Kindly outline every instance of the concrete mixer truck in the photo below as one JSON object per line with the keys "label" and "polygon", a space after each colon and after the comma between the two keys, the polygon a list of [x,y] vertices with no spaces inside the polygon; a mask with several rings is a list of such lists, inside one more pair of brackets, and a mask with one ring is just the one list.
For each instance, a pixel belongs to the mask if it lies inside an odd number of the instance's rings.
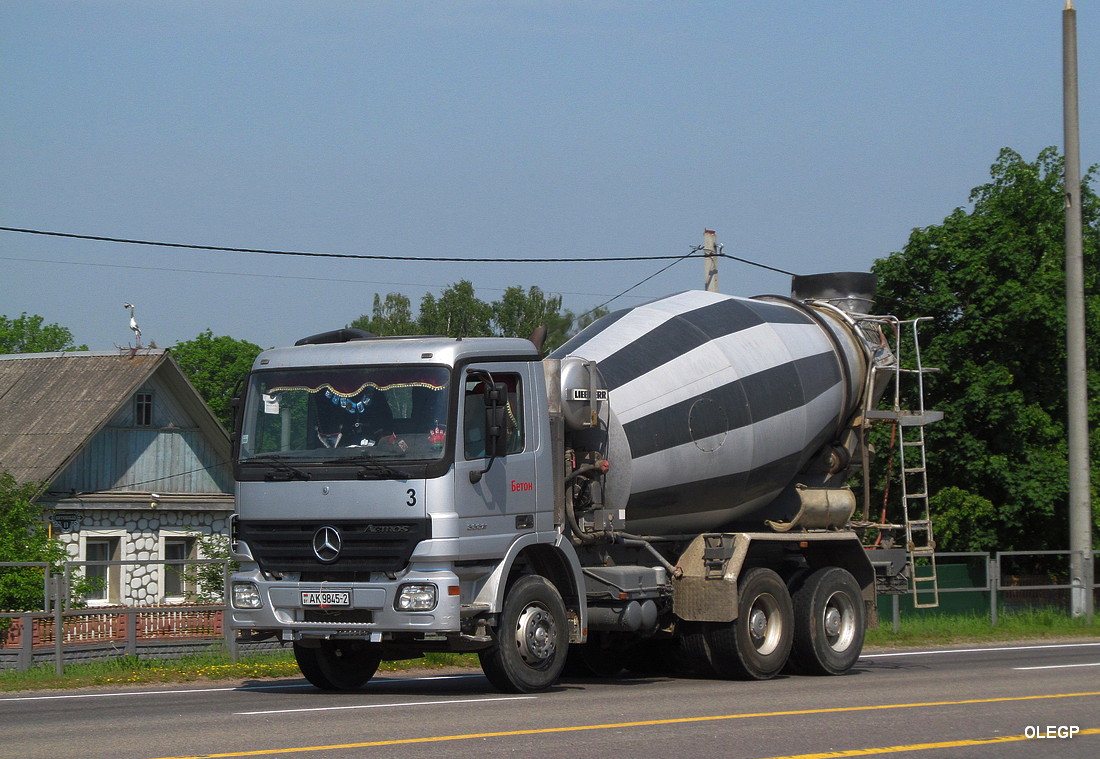
{"label": "concrete mixer truck", "polygon": [[[796,278],[793,297],[738,298],[709,292],[686,292],[606,315],[545,358],[531,341],[517,338],[373,337],[354,330],[335,330],[260,354],[237,406],[233,554],[241,569],[229,577],[229,618],[240,639],[290,642],[304,677],[321,689],[356,689],[371,678],[382,660],[412,658],[431,651],[476,652],[489,682],[507,693],[550,688],[565,668],[596,675],[664,666],[706,677],[767,679],[785,669],[814,674],[843,674],[856,663],[874,607],[876,582],[905,580],[907,549],[873,550],[852,525],[857,499],[846,483],[867,455],[863,432],[873,415],[898,366],[880,317],[869,317],[871,275],[841,274]],[[912,519],[906,530],[926,530],[930,550],[930,525]]]}

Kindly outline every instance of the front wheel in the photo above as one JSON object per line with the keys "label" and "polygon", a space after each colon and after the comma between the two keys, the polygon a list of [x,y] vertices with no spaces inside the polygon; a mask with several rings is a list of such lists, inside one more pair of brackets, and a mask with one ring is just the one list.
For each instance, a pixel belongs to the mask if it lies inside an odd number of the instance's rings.
{"label": "front wheel", "polygon": [[322,640],[317,647],[309,647],[294,642],[295,659],[302,673],[311,684],[323,690],[356,690],[372,678],[381,662],[381,657],[372,645],[363,641],[349,640]]}
{"label": "front wheel", "polygon": [[504,692],[524,693],[545,690],[557,680],[564,666],[568,651],[567,617],[563,600],[554,585],[539,575],[526,575],[518,579],[507,591],[496,634],[497,639],[494,646],[478,653],[484,674],[494,686]]}

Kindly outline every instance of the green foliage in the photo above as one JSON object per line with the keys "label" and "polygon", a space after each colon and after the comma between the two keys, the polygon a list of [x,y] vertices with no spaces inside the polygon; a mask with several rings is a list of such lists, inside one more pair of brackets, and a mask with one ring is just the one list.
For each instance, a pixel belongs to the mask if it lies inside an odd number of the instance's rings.
{"label": "green foliage", "polygon": [[[544,351],[549,352],[567,340],[576,319],[572,313],[561,309],[562,299],[560,295],[548,295],[535,285],[525,290],[519,286],[509,286],[499,300],[488,303],[478,298],[470,281],[463,280],[445,289],[439,296],[428,294],[422,298],[418,315],[414,318],[409,297],[391,292],[383,298],[375,294],[371,316],[362,315],[350,323],[349,327],[363,329],[380,336],[405,335],[444,335],[456,337],[495,336],[530,338],[539,326],[547,326],[547,335],[543,345]],[[600,310],[586,320],[585,325],[607,311]]]}
{"label": "green foliage", "polygon": [[379,336],[410,335],[419,334],[419,327],[412,315],[411,302],[407,296],[395,293],[389,293],[384,300],[376,293],[374,297],[372,315],[369,319],[364,314],[347,326],[354,328],[363,329]]}
{"label": "green foliage", "polygon": [[444,290],[438,298],[429,293],[424,296],[421,302],[418,323],[422,334],[432,334],[456,337],[467,337],[488,336],[492,334],[491,324],[493,316],[491,306],[476,297],[472,283],[465,279]]}
{"label": "green foliage", "polygon": [[0,354],[31,353],[77,350],[88,350],[86,345],[77,346],[73,345],[73,336],[69,329],[56,324],[43,325],[43,317],[36,315],[29,316],[24,312],[18,317],[13,319],[0,315]]}
{"label": "green foliage", "polygon": [[[55,567],[67,557],[61,543],[50,538],[47,522],[43,518],[43,509],[33,502],[42,487],[39,483],[18,484],[11,474],[3,471],[0,475],[0,562],[46,562]],[[44,568],[33,567],[25,568],[0,567],[0,610],[42,610],[44,603]]]}
{"label": "green foliage", "polygon": [[[930,315],[934,320],[921,329],[924,365],[942,369],[926,381],[929,406],[945,412],[945,420],[927,428],[929,470],[935,505],[945,510],[937,518],[938,546],[942,550],[1063,548],[1067,539],[1067,510],[1064,237],[1064,201],[1061,157],[1049,147],[1031,164],[1009,149],[1003,150],[991,170],[992,181],[972,190],[970,210],[956,209],[942,224],[914,230],[904,249],[876,262],[879,308],[905,318]],[[1084,178],[1082,193],[1089,329],[1088,346],[1092,422],[1100,419],[1096,390],[1100,384],[1100,270],[1100,204]],[[1092,461],[1100,451],[1100,438],[1093,428]],[[1100,481],[1094,468],[1093,483]]]}
{"label": "green foliage", "polygon": [[559,329],[561,318],[560,314],[562,299],[560,295],[547,296],[536,286],[531,286],[525,294],[522,287],[512,286],[506,289],[501,299],[492,304],[494,333],[501,336],[520,337],[529,337],[541,326],[546,326],[550,330],[552,326]]}
{"label": "green foliage", "polygon": [[[229,561],[228,566],[220,564],[193,564],[180,572],[182,578],[195,586],[194,597],[187,600],[199,603],[213,604],[225,602],[225,572],[233,572],[239,569],[239,562]],[[230,559],[230,541],[228,536],[220,534],[207,534],[191,531],[191,536],[195,538],[199,557],[205,559]]]}
{"label": "green foliage", "polygon": [[949,486],[939,490],[931,499],[930,509],[935,516],[935,538],[939,546],[944,550],[975,552],[993,552],[999,550],[997,531],[997,509],[988,499],[953,486]]}
{"label": "green foliage", "polygon": [[255,359],[262,349],[253,343],[224,336],[216,336],[208,329],[192,340],[180,342],[171,348],[172,355],[218,419],[227,429],[232,427],[233,419],[231,401],[238,384],[245,380]]}

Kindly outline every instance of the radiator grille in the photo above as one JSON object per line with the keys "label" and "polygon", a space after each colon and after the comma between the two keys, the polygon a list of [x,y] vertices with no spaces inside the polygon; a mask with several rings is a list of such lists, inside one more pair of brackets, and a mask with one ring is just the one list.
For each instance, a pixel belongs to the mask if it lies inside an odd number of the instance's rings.
{"label": "radiator grille", "polygon": [[[410,520],[341,520],[319,521],[240,521],[237,526],[239,538],[246,543],[262,569],[269,572],[294,572],[336,574],[380,572],[394,572],[404,568],[417,544],[430,537],[430,521],[426,519]],[[329,563],[321,562],[313,552],[313,535],[323,526],[335,527],[339,531],[342,542],[339,558]]]}

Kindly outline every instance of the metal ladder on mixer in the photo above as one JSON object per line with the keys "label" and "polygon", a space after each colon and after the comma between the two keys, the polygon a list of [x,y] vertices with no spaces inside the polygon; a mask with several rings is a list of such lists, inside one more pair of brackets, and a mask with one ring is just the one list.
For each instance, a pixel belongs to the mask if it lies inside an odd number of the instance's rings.
{"label": "metal ladder on mixer", "polygon": [[[933,527],[930,513],[924,426],[943,418],[942,412],[925,409],[924,401],[924,375],[936,370],[922,366],[917,329],[919,323],[928,317],[904,321],[891,317],[876,317],[877,321],[893,330],[894,336],[894,364],[887,366],[873,366],[871,370],[871,384],[876,373],[886,372],[894,375],[892,410],[865,409],[864,418],[871,421],[888,421],[896,424],[902,506],[906,547],[911,574],[910,583],[914,608],[930,608],[938,606],[939,592]],[[903,376],[916,378],[917,409],[906,410],[901,408],[901,382]],[[902,369],[902,330],[910,330],[914,354],[914,368]]]}

